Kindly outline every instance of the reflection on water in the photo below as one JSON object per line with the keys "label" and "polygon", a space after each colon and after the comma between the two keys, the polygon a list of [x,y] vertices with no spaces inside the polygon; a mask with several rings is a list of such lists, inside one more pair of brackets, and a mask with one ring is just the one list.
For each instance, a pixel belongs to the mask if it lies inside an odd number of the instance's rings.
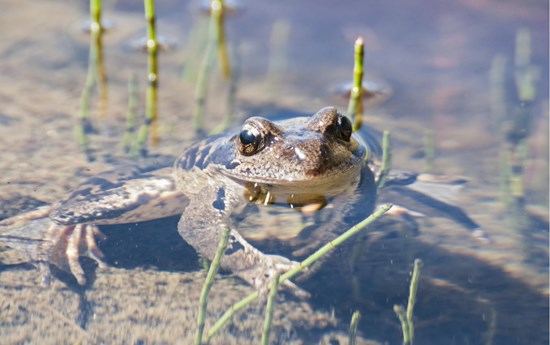
{"label": "reflection on water", "polygon": [[[469,181],[457,201],[491,238],[483,244],[455,223],[440,218],[417,219],[418,226],[392,218],[384,219],[375,235],[365,240],[365,254],[351,266],[336,257],[312,278],[300,284],[313,292],[311,314],[297,317],[309,324],[297,333],[314,342],[325,325],[344,330],[354,310],[361,310],[360,335],[383,342],[401,343],[401,332],[392,305],[406,303],[412,262],[419,257],[424,263],[415,312],[416,342],[427,344],[544,344],[548,342],[548,5],[546,1],[426,1],[418,2],[352,1],[343,6],[324,1],[286,4],[275,2],[246,3],[244,10],[226,19],[229,50],[239,72],[238,82],[232,85],[223,80],[215,64],[209,81],[204,123],[208,131],[215,128],[231,108],[230,97],[235,96],[237,122],[249,115],[281,115],[310,113],[330,103],[345,112],[347,100],[333,91],[350,80],[354,39],[360,34],[365,40],[366,78],[387,86],[393,92],[386,101],[367,109],[365,122],[379,130],[392,130],[394,166],[421,172],[425,166],[424,136],[432,137],[434,150],[431,169],[434,173],[466,177]],[[90,134],[90,148],[98,160],[89,164],[72,137],[88,63],[88,36],[79,29],[88,8],[71,2],[25,3],[4,0],[1,17],[0,64],[0,138],[2,174],[0,186],[0,216],[4,218],[45,202],[54,202],[88,176],[106,169],[125,155],[122,137],[126,129],[129,77],[138,75],[138,118],[143,118],[146,78],[146,55],[128,49],[128,44],[145,35],[141,3],[121,1],[104,9],[104,16],[115,24],[103,37],[103,53],[108,86],[108,103],[100,106],[97,89],[91,95],[90,120],[95,131]],[[52,288],[38,287],[38,273],[18,264],[25,260],[10,250],[0,251],[0,285],[3,315],[0,329],[9,343],[82,341],[159,343],[193,336],[194,318],[180,311],[195,309],[196,300],[177,293],[179,284],[200,290],[200,281],[187,273],[197,269],[195,254],[174,231],[177,218],[150,224],[104,228],[109,239],[101,244],[112,265],[123,270],[96,271],[96,280],[85,289],[76,288],[69,278],[59,273],[66,283],[55,282]],[[169,1],[157,3],[159,33],[177,42],[176,48],[159,55],[159,142],[151,152],[175,156],[195,138],[191,117],[195,101],[195,84],[187,78],[200,64],[205,18],[192,3]],[[515,36],[520,27],[530,30],[532,45],[531,64],[536,66],[536,96],[530,105],[530,132],[514,151],[506,151],[500,116],[518,114],[519,101],[515,87]],[[522,223],[502,203],[502,152],[513,152],[512,167],[522,167]],[[249,319],[236,318],[232,336],[252,342]],[[283,21],[288,32],[280,41],[269,41]],[[219,313],[227,307],[224,294],[211,303]],[[296,340],[284,332],[287,326],[279,324],[280,343]],[[332,320],[320,312],[334,310],[339,326]],[[502,87],[495,90],[495,77]],[[274,64],[279,75],[273,77]]]}

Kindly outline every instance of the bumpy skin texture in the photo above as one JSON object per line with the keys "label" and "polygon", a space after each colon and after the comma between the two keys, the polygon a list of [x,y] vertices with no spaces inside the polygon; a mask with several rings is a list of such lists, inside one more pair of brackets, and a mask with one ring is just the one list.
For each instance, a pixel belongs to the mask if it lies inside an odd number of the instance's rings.
{"label": "bumpy skin texture", "polygon": [[[260,289],[264,288],[274,275],[290,268],[297,264],[283,257],[264,254],[248,243],[231,223],[230,216],[239,206],[248,201],[254,201],[266,204],[277,203],[296,203],[301,205],[316,202],[320,196],[327,198],[336,196],[350,190],[355,190],[360,181],[362,169],[370,172],[364,161],[365,151],[351,135],[351,125],[348,119],[337,113],[335,108],[327,107],[308,118],[298,118],[274,123],[264,118],[252,117],[245,122],[240,134],[205,142],[200,146],[191,147],[176,161],[174,173],[178,189],[184,191],[191,199],[183,213],[178,228],[180,235],[202,255],[212,259],[214,255],[218,239],[224,226],[231,228],[228,248],[222,260],[222,266],[231,270],[252,285]],[[312,237],[314,244],[318,244],[325,236]],[[373,195],[374,183],[370,183],[369,192]]]}
{"label": "bumpy skin texture", "polygon": [[[84,273],[78,261],[79,255],[88,255],[103,265],[102,254],[95,242],[95,236],[102,236],[96,225],[136,222],[182,214],[178,228],[180,235],[202,255],[212,260],[222,228],[231,227],[229,244],[222,262],[223,267],[233,272],[257,288],[264,288],[273,275],[292,267],[297,264],[281,256],[266,255],[249,244],[238,232],[238,227],[231,223],[231,215],[247,204],[256,203],[296,208],[312,203],[321,205],[329,199],[340,201],[333,211],[343,214],[349,210],[348,204],[360,197],[356,190],[360,182],[370,201],[365,213],[369,213],[374,204],[375,192],[372,174],[365,162],[365,149],[351,136],[351,122],[330,106],[309,117],[295,118],[275,123],[263,118],[254,117],[247,120],[239,133],[208,138],[189,147],[175,163],[174,168],[164,167],[148,169],[132,168],[99,174],[76,189],[57,204],[8,219],[0,223],[4,238],[9,237],[9,243],[27,253],[31,259],[39,262],[43,275],[48,277],[49,262],[70,271],[81,285],[85,283]],[[326,223],[308,236],[309,245],[314,247],[334,237]],[[27,245],[38,238],[39,246]]]}
{"label": "bumpy skin texture", "polygon": [[[101,236],[97,225],[132,223],[181,214],[178,230],[181,236],[203,256],[212,260],[222,229],[229,227],[231,231],[228,247],[222,260],[222,266],[259,289],[264,289],[274,275],[298,264],[282,256],[264,254],[253,246],[238,232],[239,224],[232,223],[232,217],[248,205],[254,204],[271,205],[291,211],[302,208],[303,212],[311,206],[321,208],[328,204],[329,212],[319,216],[321,220],[286,242],[294,257],[302,257],[331,240],[341,231],[347,214],[366,216],[373,210],[377,195],[374,177],[365,159],[366,150],[352,135],[351,122],[332,107],[326,107],[309,117],[301,117],[275,122],[259,117],[253,117],[246,120],[239,133],[207,138],[187,148],[172,167],[162,164],[147,168],[119,169],[97,175],[76,189],[57,204],[45,206],[0,222],[0,240],[6,244],[27,253],[30,259],[38,262],[44,278],[49,278],[49,263],[71,272],[80,284],[86,284],[85,276],[77,258],[86,254],[103,266],[102,254],[95,242],[96,237]],[[447,216],[475,232],[478,227],[461,209],[414,189],[420,179],[416,173],[395,172],[388,177],[381,196],[395,192],[414,197],[417,204],[425,207],[424,213]],[[391,201],[401,200],[399,195]]]}

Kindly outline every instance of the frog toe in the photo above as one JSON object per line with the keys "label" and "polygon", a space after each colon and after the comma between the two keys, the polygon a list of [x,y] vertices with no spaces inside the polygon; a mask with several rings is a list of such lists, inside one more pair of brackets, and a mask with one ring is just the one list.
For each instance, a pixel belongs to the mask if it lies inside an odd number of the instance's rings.
{"label": "frog toe", "polygon": [[96,238],[105,239],[106,237],[99,229],[96,225],[87,225],[85,228],[85,235],[87,251],[87,255],[95,261],[99,266],[99,267],[104,268],[108,267],[108,264],[104,260],[105,256],[97,245]]}
{"label": "frog toe", "polygon": [[95,225],[85,224],[79,224],[68,226],[60,225],[54,222],[48,230],[47,239],[41,247],[39,262],[47,264],[51,263],[64,270],[72,274],[80,285],[86,285],[85,273],[80,263],[79,258],[84,255],[89,257],[97,262],[98,266],[102,268],[108,266],[103,260],[104,255],[96,244],[96,237],[105,237]]}
{"label": "frog toe", "polygon": [[76,279],[80,285],[85,285],[86,281],[84,271],[81,266],[79,260],[80,252],[79,248],[84,226],[81,224],[77,224],[69,235],[67,242],[67,246],[65,251],[66,259],[70,269],[70,271]]}

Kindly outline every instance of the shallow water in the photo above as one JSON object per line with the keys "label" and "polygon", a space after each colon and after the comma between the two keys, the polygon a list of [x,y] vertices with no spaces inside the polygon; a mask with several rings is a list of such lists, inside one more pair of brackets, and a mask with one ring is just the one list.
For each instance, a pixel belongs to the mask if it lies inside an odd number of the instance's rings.
{"label": "shallow water", "polygon": [[[401,343],[400,325],[393,311],[394,304],[406,304],[412,262],[419,257],[424,263],[415,314],[417,344],[548,344],[548,3],[544,1],[422,1],[382,2],[348,1],[344,7],[325,1],[293,3],[263,2],[245,3],[243,11],[227,18],[227,36],[238,75],[234,124],[251,115],[309,114],[326,105],[334,105],[344,112],[348,101],[332,92],[351,78],[353,40],[360,34],[365,39],[366,78],[392,90],[385,101],[369,103],[365,124],[392,131],[394,166],[421,172],[425,167],[423,140],[426,130],[433,132],[435,155],[431,172],[466,177],[469,181],[457,201],[492,239],[487,243],[478,241],[467,230],[444,218],[420,219],[418,233],[408,224],[387,218],[382,229],[389,234],[367,242],[367,252],[356,265],[356,280],[336,278],[330,267],[302,284],[316,293],[307,304],[285,296],[278,304],[297,313],[278,313],[280,323],[272,337],[280,342],[313,343],[325,331],[345,332],[353,310],[361,310],[360,334],[365,338],[392,344]],[[0,43],[0,146],[1,150],[0,217],[5,218],[44,203],[54,203],[86,178],[109,167],[124,158],[121,139],[124,132],[128,98],[127,83],[132,74],[138,75],[139,109],[143,109],[146,80],[146,54],[132,50],[131,42],[145,34],[141,3],[125,1],[105,5],[104,16],[113,22],[113,28],[103,36],[108,98],[103,100],[97,91],[92,95],[91,120],[96,132],[90,136],[94,162],[89,162],[80,150],[73,135],[88,66],[88,36],[79,28],[87,16],[87,5],[67,1],[43,2],[3,1],[0,17],[1,38]],[[0,335],[9,343],[174,343],[193,338],[196,297],[203,276],[188,273],[200,269],[194,251],[181,240],[175,230],[176,218],[150,224],[104,228],[107,239],[100,245],[114,268],[96,271],[94,265],[86,261],[93,282],[83,290],[61,271],[51,288],[40,287],[38,271],[20,263],[26,260],[11,250],[0,251]],[[491,111],[490,66],[497,54],[507,59],[504,83],[508,96],[502,103],[514,114],[518,104],[513,82],[514,37],[520,28],[528,28],[532,36],[532,62],[540,68],[537,95],[532,110],[525,165],[526,224],[508,215],[499,198],[499,155],[503,146],[499,115]],[[158,4],[159,33],[177,42],[175,48],[160,55],[159,121],[160,142],[150,152],[174,156],[195,138],[191,118],[195,84],[182,79],[200,63],[200,51],[191,42],[203,19],[192,2],[165,1]],[[258,343],[264,313],[256,305],[214,342]],[[228,84],[215,67],[209,85],[205,124],[207,131],[215,127],[227,112]],[[212,298],[209,323],[232,302],[252,290],[226,276],[233,288]],[[273,27],[290,30],[286,42],[269,49]],[[269,65],[276,57],[280,67],[270,74]]]}

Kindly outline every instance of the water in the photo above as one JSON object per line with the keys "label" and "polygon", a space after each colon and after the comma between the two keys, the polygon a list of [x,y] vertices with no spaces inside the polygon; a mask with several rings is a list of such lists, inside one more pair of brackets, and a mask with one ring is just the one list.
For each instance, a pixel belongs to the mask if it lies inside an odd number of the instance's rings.
{"label": "water", "polygon": [[[227,36],[239,73],[235,124],[248,115],[311,113],[328,104],[345,111],[348,101],[332,92],[351,78],[353,40],[360,34],[366,41],[366,78],[387,86],[393,92],[385,102],[374,103],[367,109],[366,124],[393,131],[395,167],[419,171],[425,169],[423,138],[427,130],[433,133],[435,156],[431,172],[466,177],[469,182],[457,201],[491,238],[489,243],[479,242],[467,230],[448,220],[433,217],[419,221],[419,228],[388,218],[383,227],[384,235],[367,242],[367,253],[355,264],[356,281],[334,277],[334,265],[302,285],[316,292],[308,305],[287,297],[279,303],[278,326],[271,337],[287,344],[298,336],[310,344],[330,327],[344,332],[354,310],[361,310],[360,334],[365,338],[397,345],[402,340],[394,304],[406,304],[412,262],[419,257],[424,263],[415,312],[416,344],[548,344],[548,3],[543,1],[425,1],[420,2],[350,1],[344,6],[326,1],[291,3],[265,2],[245,3],[243,11],[227,18]],[[92,97],[91,120],[97,132],[89,137],[95,162],[88,162],[72,137],[88,63],[88,36],[79,29],[87,14],[87,5],[61,1],[44,3],[6,1],[2,3],[0,53],[0,145],[1,149],[0,206],[2,219],[43,203],[55,202],[87,177],[110,167],[124,155],[121,142],[127,109],[127,83],[132,73],[138,75],[139,109],[144,109],[146,55],[132,50],[130,42],[145,35],[141,3],[126,1],[106,5],[104,14],[115,26],[103,37],[108,94],[102,115],[97,91]],[[56,272],[63,282],[54,281],[52,288],[41,288],[37,271],[20,263],[27,261],[10,250],[0,252],[1,333],[7,343],[53,343],[81,341],[95,343],[173,343],[193,337],[196,302],[203,275],[188,273],[200,267],[193,252],[174,231],[177,218],[143,225],[122,226],[103,229],[108,239],[101,245],[114,269],[95,272],[93,263],[83,261],[93,281],[86,289],[79,288],[64,272]],[[504,81],[508,114],[516,112],[513,66],[515,35],[520,28],[529,29],[532,39],[532,63],[541,68],[524,165],[526,212],[508,216],[500,200],[499,157],[504,142],[500,133],[499,116],[491,112],[489,72],[496,55],[506,58]],[[159,124],[160,142],[151,152],[174,156],[193,140],[192,119],[194,84],[182,80],[182,75],[197,67],[197,50],[189,43],[200,17],[193,4],[168,0],[158,4],[159,33],[177,42],[176,48],[160,55]],[[229,331],[212,342],[258,343],[264,313],[255,306],[236,318]],[[206,126],[211,130],[227,112],[227,84],[214,68],[206,110]],[[214,286],[208,322],[215,320],[230,304],[252,291],[225,276],[222,284]],[[283,37],[285,28],[289,30],[287,42],[270,51],[270,37],[275,24]],[[270,57],[279,57],[274,74],[269,75]],[[304,324],[294,335],[288,335],[289,324]],[[231,287],[231,293],[215,289],[221,285]]]}

